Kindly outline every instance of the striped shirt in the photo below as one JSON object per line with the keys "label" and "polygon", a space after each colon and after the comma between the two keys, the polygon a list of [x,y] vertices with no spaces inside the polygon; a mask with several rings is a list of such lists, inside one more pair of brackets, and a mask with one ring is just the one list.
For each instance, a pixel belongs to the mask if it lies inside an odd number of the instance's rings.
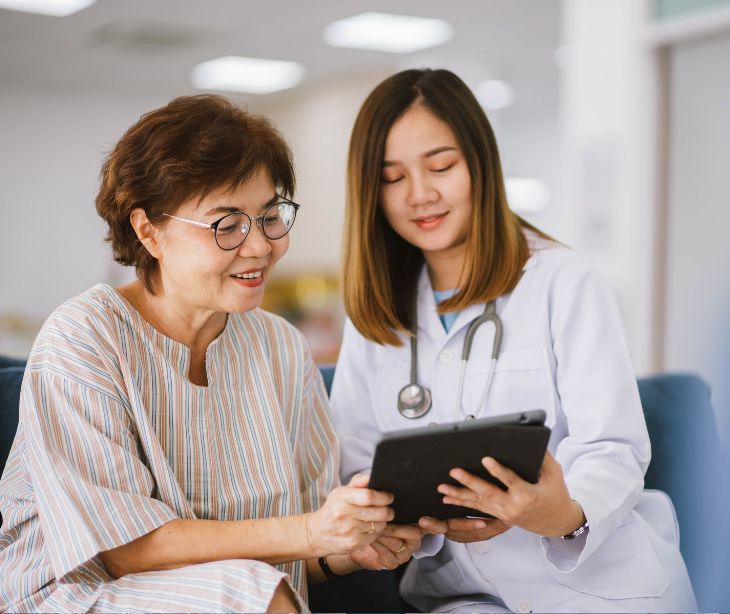
{"label": "striped shirt", "polygon": [[[80,611],[98,608],[104,596],[135,580],[135,574],[114,581],[97,554],[127,543],[176,518],[231,520],[286,516],[316,510],[337,481],[337,441],[328,416],[326,393],[322,379],[300,334],[282,319],[259,309],[229,316],[222,334],[210,344],[205,357],[209,386],[197,386],[188,380],[189,348],[156,331],[111,287],[101,284],[62,305],[48,319],[37,339],[29,359],[21,394],[19,427],[0,486],[0,511],[4,520],[0,535],[0,610],[70,609]],[[220,608],[253,611],[264,609],[284,573],[293,587],[306,599],[306,571],[302,560],[273,567],[253,561],[234,561],[246,593],[240,602],[225,602]],[[117,610],[165,609],[137,589],[128,591],[130,601],[109,602]],[[169,591],[175,592],[175,572],[160,575]],[[190,577],[181,581],[180,590],[190,591]],[[206,604],[193,600],[192,609],[204,611]]]}

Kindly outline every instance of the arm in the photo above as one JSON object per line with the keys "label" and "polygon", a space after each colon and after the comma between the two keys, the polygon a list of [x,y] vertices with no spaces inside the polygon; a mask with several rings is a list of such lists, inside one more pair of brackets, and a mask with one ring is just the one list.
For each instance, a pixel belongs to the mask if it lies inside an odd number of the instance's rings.
{"label": "arm", "polygon": [[352,485],[335,489],[319,511],[297,516],[235,521],[224,521],[193,519],[180,519],[174,520],[124,545],[101,553],[102,559],[114,577],[151,570],[170,569],[217,560],[236,559],[253,559],[273,564],[334,554],[346,553],[371,543],[384,531],[386,522],[393,514],[386,506],[393,500],[390,495],[364,488],[354,479]]}

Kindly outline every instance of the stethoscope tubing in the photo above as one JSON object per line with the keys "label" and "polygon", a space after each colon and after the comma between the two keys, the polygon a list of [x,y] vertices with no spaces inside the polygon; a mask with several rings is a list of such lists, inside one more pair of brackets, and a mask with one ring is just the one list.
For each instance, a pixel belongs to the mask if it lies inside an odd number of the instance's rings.
{"label": "stethoscope tubing", "polygon": [[[496,311],[496,301],[492,300],[487,303],[483,313],[469,324],[463,344],[459,379],[457,390],[457,407],[461,417],[463,410],[462,405],[465,370],[470,355],[473,339],[480,326],[487,322],[492,322],[495,328],[490,367],[487,377],[487,381],[480,399],[473,413],[466,415],[466,418],[475,418],[479,413],[486,400],[493,378],[501,347],[503,332],[502,322]],[[399,391],[398,400],[398,409],[403,416],[410,419],[420,418],[431,410],[431,393],[429,389],[417,383],[417,303],[414,299],[411,327],[412,326],[410,343],[411,359],[410,383]]]}

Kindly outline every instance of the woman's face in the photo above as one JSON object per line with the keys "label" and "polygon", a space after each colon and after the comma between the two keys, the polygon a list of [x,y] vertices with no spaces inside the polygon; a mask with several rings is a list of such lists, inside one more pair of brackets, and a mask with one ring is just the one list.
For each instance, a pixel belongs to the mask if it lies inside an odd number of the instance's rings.
{"label": "woman's face", "polygon": [[[261,305],[265,286],[274,266],[287,250],[289,243],[289,234],[275,241],[266,238],[255,221],[243,243],[236,249],[225,251],[218,247],[213,230],[200,227],[170,218],[161,229],[159,266],[164,295],[189,309],[220,313],[245,312]],[[213,191],[202,200],[192,199],[186,202],[175,212],[174,216],[211,224],[234,210],[243,212],[253,219],[264,212],[276,199],[275,187],[267,170],[260,170],[249,181],[232,192],[222,188]]]}
{"label": "woman's face", "polygon": [[471,181],[467,163],[451,128],[420,104],[414,104],[393,124],[386,138],[380,193],[380,202],[386,218],[392,227],[403,239],[420,249],[429,263],[435,258],[456,256],[463,253],[472,209]]}

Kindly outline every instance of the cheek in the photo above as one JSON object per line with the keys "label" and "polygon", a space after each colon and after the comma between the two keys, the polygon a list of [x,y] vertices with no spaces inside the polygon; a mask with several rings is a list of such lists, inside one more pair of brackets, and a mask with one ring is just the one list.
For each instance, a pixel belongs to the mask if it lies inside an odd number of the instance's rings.
{"label": "cheek", "polygon": [[290,237],[289,233],[282,238],[277,240],[271,241],[272,250],[271,255],[271,265],[275,264],[275,263],[285,255],[289,247]]}

